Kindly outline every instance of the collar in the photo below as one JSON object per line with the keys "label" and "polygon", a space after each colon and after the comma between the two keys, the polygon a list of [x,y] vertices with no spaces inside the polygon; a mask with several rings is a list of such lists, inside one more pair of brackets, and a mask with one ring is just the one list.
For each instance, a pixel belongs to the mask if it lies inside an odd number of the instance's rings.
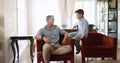
{"label": "collar", "polygon": [[45,29],[50,30],[53,29],[54,29],[58,26],[54,25],[53,25],[51,29],[48,29],[47,26],[48,25],[45,25]]}

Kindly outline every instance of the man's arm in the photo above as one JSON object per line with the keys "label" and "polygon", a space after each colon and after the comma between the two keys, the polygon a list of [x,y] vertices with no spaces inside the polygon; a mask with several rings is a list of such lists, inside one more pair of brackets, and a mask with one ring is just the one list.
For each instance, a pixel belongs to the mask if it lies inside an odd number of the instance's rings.
{"label": "man's arm", "polygon": [[35,37],[36,40],[44,40],[46,43],[50,44],[51,42],[52,41],[48,38],[44,36],[44,32],[43,29],[40,29]]}
{"label": "man's arm", "polygon": [[35,38],[37,40],[43,40],[47,43],[50,44],[51,42],[49,38],[39,35],[36,35]]}
{"label": "man's arm", "polygon": [[68,36],[68,32],[64,32],[64,37],[62,43],[63,46],[64,44],[65,46],[66,42]]}
{"label": "man's arm", "polygon": [[37,34],[35,37],[36,40],[41,40],[42,36]]}
{"label": "man's arm", "polygon": [[59,32],[60,34],[64,35],[64,37],[62,41],[62,45],[65,45],[66,43],[67,38],[68,36],[68,32],[67,32],[62,29],[61,30],[58,26]]}

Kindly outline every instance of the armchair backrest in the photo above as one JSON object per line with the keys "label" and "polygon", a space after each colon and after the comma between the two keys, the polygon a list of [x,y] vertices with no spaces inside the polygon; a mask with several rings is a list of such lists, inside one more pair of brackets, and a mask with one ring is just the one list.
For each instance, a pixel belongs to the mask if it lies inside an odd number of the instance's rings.
{"label": "armchair backrest", "polygon": [[63,43],[61,43],[64,37],[64,35],[60,34],[60,38],[59,41],[61,45]]}
{"label": "armchair backrest", "polygon": [[[90,24],[88,25],[89,27],[89,32],[97,32],[98,29],[97,26],[94,25],[94,24]],[[94,28],[95,26],[95,30]]]}
{"label": "armchair backrest", "polygon": [[98,33],[88,33],[88,37],[86,38],[81,39],[82,41],[82,46],[89,46],[94,45],[92,46],[99,45],[103,45],[107,46],[114,47],[116,48],[117,44],[117,40],[115,38],[108,36]]}
{"label": "armchair backrest", "polygon": [[103,40],[103,38],[105,35],[98,33],[88,33],[88,37],[86,39],[86,45],[104,45]]}

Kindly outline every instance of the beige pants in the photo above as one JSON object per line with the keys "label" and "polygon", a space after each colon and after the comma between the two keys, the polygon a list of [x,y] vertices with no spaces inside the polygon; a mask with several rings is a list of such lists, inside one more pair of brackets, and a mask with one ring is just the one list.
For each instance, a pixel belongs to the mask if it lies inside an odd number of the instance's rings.
{"label": "beige pants", "polygon": [[49,63],[50,62],[50,58],[51,54],[58,55],[62,55],[68,53],[69,53],[73,50],[72,49],[70,45],[61,46],[59,45],[55,45],[45,44],[43,46],[43,58],[45,63]]}

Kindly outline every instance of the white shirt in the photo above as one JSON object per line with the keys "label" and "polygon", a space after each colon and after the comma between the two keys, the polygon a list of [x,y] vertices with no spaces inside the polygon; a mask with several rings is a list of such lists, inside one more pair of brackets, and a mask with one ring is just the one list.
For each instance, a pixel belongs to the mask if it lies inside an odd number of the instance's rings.
{"label": "white shirt", "polygon": [[78,33],[80,34],[81,38],[86,37],[87,37],[88,33],[88,23],[86,19],[84,18],[80,19],[75,25],[76,26],[78,26]]}

